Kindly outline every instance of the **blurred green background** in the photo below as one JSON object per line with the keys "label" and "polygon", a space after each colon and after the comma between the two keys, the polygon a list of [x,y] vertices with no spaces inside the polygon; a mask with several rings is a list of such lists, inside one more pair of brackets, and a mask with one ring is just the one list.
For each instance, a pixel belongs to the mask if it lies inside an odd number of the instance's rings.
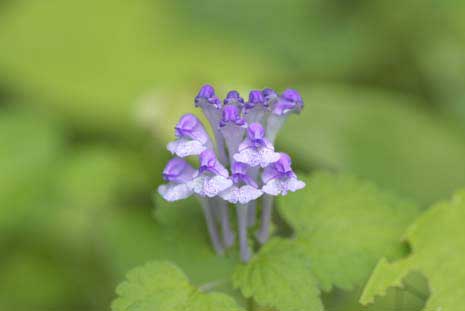
{"label": "blurred green background", "polygon": [[56,0],[0,0],[0,310],[107,310],[116,285],[127,270],[165,252],[155,247],[158,231],[153,218],[153,193],[160,181],[160,173],[169,155],[164,147],[180,114],[194,111],[193,98],[202,84],[212,83],[222,98],[229,89],[247,90],[252,88],[275,87],[279,92],[290,86],[302,92],[306,107],[299,117],[290,117],[278,140],[278,148],[290,152],[299,170],[327,169],[352,173],[375,182],[384,188],[415,200],[424,207],[465,185],[465,2],[453,0],[408,0],[404,1],[336,0],[245,1],[141,0],[60,1]]}

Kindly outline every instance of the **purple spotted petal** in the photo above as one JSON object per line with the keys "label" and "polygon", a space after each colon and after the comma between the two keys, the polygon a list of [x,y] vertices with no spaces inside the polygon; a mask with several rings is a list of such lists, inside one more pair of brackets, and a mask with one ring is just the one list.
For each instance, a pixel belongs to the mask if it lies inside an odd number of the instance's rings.
{"label": "purple spotted petal", "polygon": [[251,201],[255,200],[262,195],[262,191],[259,190],[249,185],[245,185],[241,187],[233,186],[224,191],[220,195],[223,199],[231,203],[236,204],[246,204]]}
{"label": "purple spotted petal", "polygon": [[265,147],[259,148],[251,148],[245,149],[234,155],[234,159],[239,162],[247,164],[252,167],[258,166],[265,167],[274,162],[278,161],[280,157],[279,153],[277,153],[270,149]]}
{"label": "purple spotted petal", "polygon": [[211,150],[205,150],[199,155],[200,165],[199,172],[201,173],[205,173],[207,172],[213,174],[220,175],[224,177],[228,177],[229,173],[225,168],[217,159],[215,153]]}
{"label": "purple spotted petal", "polygon": [[208,148],[205,145],[198,141],[194,140],[182,139],[178,139],[178,140],[171,142],[167,145],[167,149],[173,154],[177,155],[179,157],[185,157],[193,155],[198,155],[202,152]]}
{"label": "purple spotted petal", "polygon": [[274,196],[281,195],[286,195],[288,191],[294,192],[305,187],[305,182],[301,181],[294,177],[284,179],[273,179],[268,182],[262,187],[262,191],[267,194]]}
{"label": "purple spotted petal", "polygon": [[233,182],[229,179],[219,175],[210,176],[208,175],[200,175],[190,182],[188,184],[189,188],[195,193],[202,197],[209,197],[211,198],[217,196],[221,192],[227,189],[232,186]]}
{"label": "purple spotted petal", "polygon": [[158,186],[158,190],[159,194],[167,201],[171,202],[187,198],[188,197],[193,194],[193,192],[187,184],[168,183],[168,184]]}

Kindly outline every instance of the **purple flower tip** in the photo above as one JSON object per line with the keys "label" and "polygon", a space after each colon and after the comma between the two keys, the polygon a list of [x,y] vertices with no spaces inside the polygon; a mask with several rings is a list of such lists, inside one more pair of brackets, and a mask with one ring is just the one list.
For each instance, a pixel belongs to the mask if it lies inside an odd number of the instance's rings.
{"label": "purple flower tip", "polygon": [[294,112],[300,113],[303,108],[303,102],[302,98],[299,93],[295,90],[291,89],[286,89],[282,94],[279,101],[278,102],[275,107],[273,112],[279,115],[283,115],[291,111],[296,111]]}
{"label": "purple flower tip", "polygon": [[193,115],[191,114],[184,114],[180,119],[178,123],[175,128],[176,136],[181,137],[190,135],[199,123],[198,119]]}
{"label": "purple flower tip", "polygon": [[253,123],[249,125],[247,132],[248,138],[253,142],[262,142],[263,139],[265,135],[265,131],[263,127],[260,123]]}
{"label": "purple flower tip", "polygon": [[241,119],[239,108],[235,106],[231,105],[229,105],[224,107],[222,115],[222,119],[220,122],[220,126],[222,127],[229,123],[232,123],[238,126],[244,126],[246,122],[242,117]]}
{"label": "purple flower tip", "polygon": [[200,163],[200,172],[205,171],[209,169],[214,168],[217,161],[215,154],[213,151],[208,149],[202,152],[199,157]]}
{"label": "purple flower tip", "polygon": [[213,105],[218,109],[221,107],[221,103],[220,99],[216,96],[214,88],[210,85],[209,84],[205,84],[200,90],[198,94],[195,98],[195,102],[196,106],[200,105],[202,101],[205,101]]}
{"label": "purple flower tip", "polygon": [[248,105],[252,107],[258,104],[263,104],[264,102],[264,98],[261,91],[257,90],[252,90],[251,92],[250,90],[249,96]]}
{"label": "purple flower tip", "polygon": [[278,96],[278,95],[273,89],[269,88],[266,88],[262,90],[262,94],[265,100],[266,101],[272,98],[274,98]]}
{"label": "purple flower tip", "polygon": [[259,188],[257,184],[248,174],[249,165],[239,162],[234,162],[231,168],[232,175],[232,180],[235,185],[237,185],[241,183],[247,184],[255,188]]}
{"label": "purple flower tip", "polygon": [[241,106],[244,104],[244,100],[236,90],[233,90],[229,92],[228,93],[225,99],[224,98],[224,103],[225,105],[236,104],[240,106]]}
{"label": "purple flower tip", "polygon": [[274,167],[279,176],[279,178],[290,177],[294,176],[294,173],[291,166],[292,165],[292,161],[290,157],[290,156],[285,153],[280,153],[280,157],[278,161],[272,164]]}
{"label": "purple flower tip", "polygon": [[184,160],[176,157],[170,160],[167,164],[163,172],[163,178],[165,181],[182,183],[191,180],[195,172],[191,165]]}

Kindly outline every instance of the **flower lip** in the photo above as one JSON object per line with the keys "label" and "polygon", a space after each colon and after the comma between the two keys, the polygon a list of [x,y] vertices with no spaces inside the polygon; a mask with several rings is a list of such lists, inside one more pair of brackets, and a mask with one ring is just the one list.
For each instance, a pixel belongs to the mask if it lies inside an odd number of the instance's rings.
{"label": "flower lip", "polygon": [[295,90],[291,89],[286,89],[282,94],[278,100],[272,112],[279,115],[283,115],[293,111],[299,114],[303,108],[303,102],[302,98],[299,93]]}
{"label": "flower lip", "polygon": [[249,139],[252,143],[253,145],[257,147],[262,146],[265,144],[264,139],[265,135],[265,131],[263,127],[260,123],[251,123],[248,128],[247,133]]}
{"label": "flower lip", "polygon": [[175,128],[175,133],[177,137],[181,137],[186,136],[190,137],[192,133],[196,127],[199,123],[198,119],[195,116],[191,114],[184,114],[180,119],[178,123]]}
{"label": "flower lip", "polygon": [[256,182],[248,175],[248,171],[249,167],[247,164],[238,162],[234,162],[231,168],[232,173],[231,177],[234,184],[237,185],[241,183],[242,183],[246,184],[255,188],[259,188]]}
{"label": "flower lip", "polygon": [[266,88],[262,90],[262,95],[265,101],[267,101],[273,98],[275,98],[279,95],[272,89],[270,88]]}
{"label": "flower lip", "polygon": [[216,96],[214,88],[210,85],[206,84],[201,87],[201,88],[198,94],[195,98],[195,106],[199,106],[203,103],[207,103],[213,105],[215,108],[220,109],[221,107],[221,100]]}
{"label": "flower lip", "polygon": [[242,106],[244,103],[244,99],[240,96],[239,92],[235,90],[232,90],[228,92],[226,97],[223,102],[225,104],[223,105],[228,105],[237,104],[238,106]]}
{"label": "flower lip", "polygon": [[284,179],[295,178],[296,176],[291,166],[292,162],[290,156],[285,153],[280,153],[280,158],[275,162],[271,164],[267,167],[263,173],[262,178],[263,182],[267,183],[269,181],[273,179]]}
{"label": "flower lip", "polygon": [[199,158],[200,160],[200,164],[199,173],[203,173],[208,172],[216,175],[220,175],[226,177],[229,175],[227,170],[217,161],[215,153],[211,150],[207,149],[200,154]]}
{"label": "flower lip", "polygon": [[222,119],[220,122],[220,127],[223,127],[227,125],[225,124],[232,123],[238,126],[244,126],[246,123],[245,119],[241,118],[239,109],[235,106],[233,105],[229,105],[224,107],[222,115]]}
{"label": "flower lip", "polygon": [[251,109],[258,105],[263,105],[264,107],[266,103],[261,91],[259,90],[252,90],[251,92],[250,90],[248,102],[245,104],[245,108],[247,109]]}
{"label": "flower lip", "polygon": [[180,183],[189,181],[194,176],[195,170],[184,160],[180,158],[176,157],[168,161],[168,162],[162,174],[165,181],[176,182]]}

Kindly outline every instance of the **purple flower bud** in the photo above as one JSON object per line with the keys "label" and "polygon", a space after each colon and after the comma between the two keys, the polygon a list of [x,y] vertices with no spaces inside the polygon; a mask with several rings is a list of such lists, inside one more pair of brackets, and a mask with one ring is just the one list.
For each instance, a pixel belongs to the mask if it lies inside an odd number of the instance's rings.
{"label": "purple flower bud", "polygon": [[220,164],[216,157],[214,152],[211,150],[206,150],[201,153],[199,158],[200,162],[200,166],[199,171],[201,173],[208,172],[214,174],[220,175],[224,177],[228,177],[229,175],[228,171],[224,168],[224,166]]}
{"label": "purple flower bud", "polygon": [[264,139],[265,139],[265,131],[263,127],[260,123],[253,123],[248,126],[247,134],[248,138],[252,144],[256,147],[266,146],[265,145],[266,143]]}
{"label": "purple flower bud", "polygon": [[224,127],[225,126],[229,123],[242,127],[246,125],[246,120],[241,117],[239,109],[235,106],[229,105],[224,107],[222,115],[222,118],[220,122],[220,127]]}
{"label": "purple flower bud", "polygon": [[200,164],[199,175],[190,182],[189,186],[192,191],[202,197],[209,197],[211,198],[217,196],[221,192],[232,186],[232,181],[228,178],[229,174],[227,170],[218,162],[213,151],[207,150],[200,154]]}
{"label": "purple flower bud", "polygon": [[290,157],[284,153],[280,153],[280,157],[279,160],[265,168],[262,175],[262,181],[264,182],[264,186],[262,188],[262,192],[275,196],[280,194],[285,196],[289,190],[293,192],[302,188],[305,187],[305,183],[297,179],[297,177],[293,171],[291,167],[292,162]]}
{"label": "purple flower bud", "polygon": [[176,136],[180,138],[185,137],[195,140],[197,140],[205,144],[209,141],[208,135],[201,122],[194,115],[190,114],[184,114],[180,119],[178,123],[175,128],[175,132]]}
{"label": "purple flower bud", "polygon": [[163,179],[169,183],[162,185],[158,186],[158,191],[166,201],[175,201],[183,199],[189,197],[193,193],[191,189],[188,185],[197,175],[197,171],[189,164],[184,160],[180,158],[172,158],[167,164],[163,172]]}
{"label": "purple flower bud", "polygon": [[271,104],[278,98],[278,94],[272,89],[270,88],[266,88],[262,90],[262,95],[264,99],[265,103],[265,105],[269,106]]}
{"label": "purple flower bud", "polygon": [[265,100],[263,96],[261,91],[257,90],[251,90],[249,94],[249,99],[245,106],[248,111],[258,105],[263,105],[265,104]]}
{"label": "purple flower bud", "polygon": [[207,84],[205,84],[200,90],[198,94],[195,98],[195,105],[198,106],[203,106],[201,105],[206,103],[210,104],[216,108],[216,109],[220,109],[221,107],[221,101],[216,95],[214,89],[211,85]]}
{"label": "purple flower bud", "polygon": [[225,106],[226,105],[235,105],[239,107],[240,109],[244,104],[244,100],[236,90],[231,90],[233,91],[229,91],[226,97],[223,102]]}
{"label": "purple flower bud", "polygon": [[212,148],[212,144],[208,135],[201,122],[192,114],[187,114],[182,116],[175,128],[175,134],[178,140],[168,143],[167,149],[173,154],[175,154],[180,157],[184,157],[192,155],[197,155],[208,148]]}
{"label": "purple flower bud", "polygon": [[195,175],[196,171],[191,165],[181,158],[175,157],[168,162],[163,172],[163,178],[165,181],[181,183],[187,182],[191,180]]}
{"label": "purple flower bud", "polygon": [[303,108],[303,101],[300,95],[296,90],[290,89],[286,89],[276,103],[273,108],[273,114],[280,115],[284,115],[290,112],[300,113]]}
{"label": "purple flower bud", "polygon": [[248,172],[250,167],[246,164],[238,162],[234,162],[231,169],[232,173],[232,180],[235,185],[238,185],[242,183],[246,184],[255,188],[259,188],[256,182],[248,175]]}

